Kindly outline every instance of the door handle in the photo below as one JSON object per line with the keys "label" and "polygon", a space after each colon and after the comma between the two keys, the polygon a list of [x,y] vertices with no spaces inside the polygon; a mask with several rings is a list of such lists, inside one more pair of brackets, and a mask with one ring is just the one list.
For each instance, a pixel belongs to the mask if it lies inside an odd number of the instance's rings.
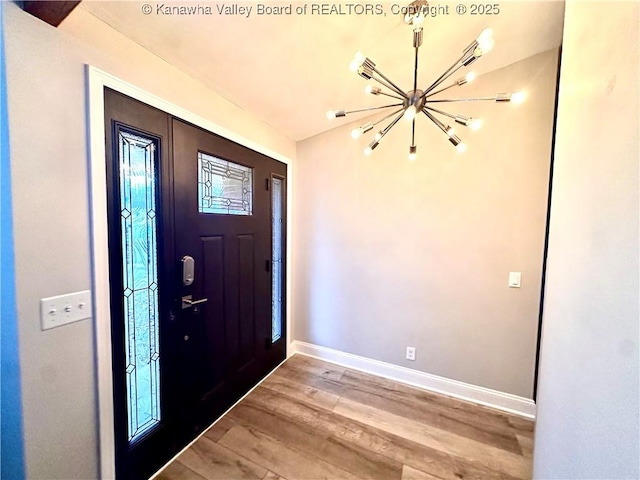
{"label": "door handle", "polygon": [[184,309],[189,308],[196,305],[202,304],[208,301],[208,298],[204,298],[197,300],[192,300],[192,295],[182,296],[182,309]]}

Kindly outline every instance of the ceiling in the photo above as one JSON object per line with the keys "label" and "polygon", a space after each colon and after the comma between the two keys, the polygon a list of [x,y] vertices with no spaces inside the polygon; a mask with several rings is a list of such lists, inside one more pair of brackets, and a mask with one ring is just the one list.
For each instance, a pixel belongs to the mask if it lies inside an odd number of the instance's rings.
{"label": "ceiling", "polygon": [[[296,141],[318,134],[356,117],[328,121],[325,116],[326,110],[384,105],[383,97],[367,97],[364,92],[365,80],[348,70],[348,64],[359,49],[376,62],[379,69],[397,84],[409,91],[413,78],[412,29],[403,23],[401,15],[392,15],[392,5],[406,6],[409,2],[382,2],[383,15],[348,15],[349,3],[325,3],[347,14],[297,15],[294,10],[306,3],[294,1],[291,15],[256,15],[257,2],[167,2],[163,5],[211,7],[212,15],[165,15],[157,12],[158,3],[151,3],[153,10],[148,16],[141,12],[143,2],[123,1],[82,1],[79,7],[86,10],[134,41],[208,86],[229,100]],[[441,2],[441,6],[449,5],[449,14],[426,18],[424,25],[424,43],[420,50],[418,85],[426,85],[435,79],[459,57],[463,49],[486,27],[494,29],[495,49],[472,65],[472,70],[479,74],[496,69],[560,45],[562,37],[564,1],[503,1],[498,15],[457,15],[453,3]],[[250,16],[219,14],[218,8],[222,6],[252,6]],[[283,0],[262,4],[274,7],[291,5]]]}

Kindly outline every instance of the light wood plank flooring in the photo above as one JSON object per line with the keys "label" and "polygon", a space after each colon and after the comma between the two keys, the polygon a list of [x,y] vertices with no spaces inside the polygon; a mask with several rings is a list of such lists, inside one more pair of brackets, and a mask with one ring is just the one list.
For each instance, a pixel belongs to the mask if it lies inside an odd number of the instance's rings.
{"label": "light wood plank flooring", "polygon": [[347,479],[414,480],[433,479],[450,480],[525,479],[531,476],[533,422],[484,407],[439,395],[300,355],[295,354],[155,478],[159,480],[244,479],[294,480],[309,479]]}

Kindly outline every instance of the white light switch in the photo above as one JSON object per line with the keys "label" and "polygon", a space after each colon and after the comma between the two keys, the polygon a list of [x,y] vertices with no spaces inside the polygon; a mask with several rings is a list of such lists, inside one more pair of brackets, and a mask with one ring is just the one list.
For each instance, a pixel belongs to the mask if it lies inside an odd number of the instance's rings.
{"label": "white light switch", "polygon": [[509,275],[509,281],[508,286],[511,288],[520,288],[521,286],[521,276],[522,276],[521,272],[510,272]]}
{"label": "white light switch", "polygon": [[92,317],[92,312],[91,291],[83,291],[64,295],[40,299],[41,321],[41,329],[45,330]]}

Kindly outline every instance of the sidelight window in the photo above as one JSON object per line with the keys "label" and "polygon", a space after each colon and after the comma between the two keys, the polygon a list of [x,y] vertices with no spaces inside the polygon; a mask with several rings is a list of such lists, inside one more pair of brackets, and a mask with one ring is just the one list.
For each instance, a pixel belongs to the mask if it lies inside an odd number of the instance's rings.
{"label": "sidelight window", "polygon": [[139,438],[160,422],[160,370],[158,297],[156,192],[157,188],[157,150],[155,141],[120,129],[119,134],[119,177],[123,288],[125,361],[127,400],[128,440],[132,442]]}
{"label": "sidelight window", "polygon": [[282,178],[272,177],[272,343],[280,339],[282,335],[283,315],[283,293],[284,289],[283,280],[284,276],[283,265],[283,207],[284,203],[283,199],[284,191]]}

